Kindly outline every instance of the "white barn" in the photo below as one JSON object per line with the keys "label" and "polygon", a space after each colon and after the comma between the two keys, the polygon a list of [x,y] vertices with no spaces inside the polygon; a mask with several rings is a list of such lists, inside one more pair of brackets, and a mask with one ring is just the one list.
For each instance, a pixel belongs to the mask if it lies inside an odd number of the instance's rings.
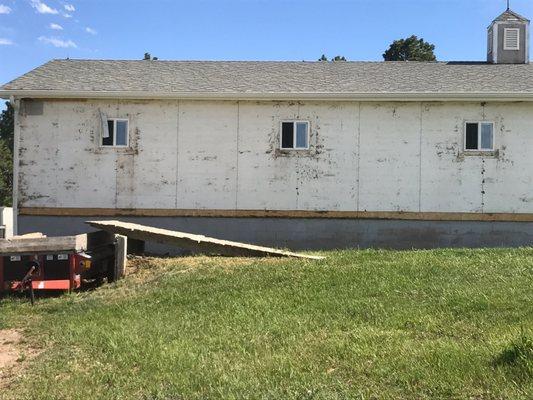
{"label": "white barn", "polygon": [[219,62],[54,60],[0,87],[0,97],[11,99],[15,107],[15,211],[17,232],[41,231],[51,235],[77,233],[88,229],[83,220],[110,217],[237,240],[297,248],[383,247],[494,246],[532,245],[533,228],[533,67],[529,63],[529,21],[508,9],[488,27],[488,62]]}

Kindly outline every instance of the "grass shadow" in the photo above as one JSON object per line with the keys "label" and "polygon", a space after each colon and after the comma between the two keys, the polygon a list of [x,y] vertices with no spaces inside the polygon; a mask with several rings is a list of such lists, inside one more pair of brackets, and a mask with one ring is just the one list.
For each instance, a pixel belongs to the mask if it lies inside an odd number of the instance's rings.
{"label": "grass shadow", "polygon": [[496,367],[501,367],[514,375],[517,379],[524,380],[529,379],[533,377],[533,337],[524,333],[522,333],[518,339],[510,343],[493,361],[493,365]]}

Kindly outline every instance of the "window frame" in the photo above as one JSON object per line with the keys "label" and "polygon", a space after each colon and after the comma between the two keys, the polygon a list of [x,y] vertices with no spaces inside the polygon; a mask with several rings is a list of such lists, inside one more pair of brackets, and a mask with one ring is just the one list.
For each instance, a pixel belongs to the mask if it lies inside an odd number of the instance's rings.
{"label": "window frame", "polygon": [[[101,134],[100,147],[103,148],[128,148],[129,146],[130,137],[129,126],[129,119],[127,118],[112,118],[110,117],[106,118],[106,123],[110,122],[108,121],[113,121],[113,145],[104,145],[103,142],[104,137]],[[126,122],[126,144],[124,145],[117,145],[116,142],[117,134],[116,136],[117,128],[117,122]]]}
{"label": "window frame", "polygon": [[[283,151],[305,151],[310,149],[310,123],[308,120],[292,119],[288,119],[280,121],[279,130],[279,149]],[[283,147],[283,123],[293,123],[293,147]],[[307,142],[307,147],[295,147],[297,142],[297,133],[296,124],[298,123],[305,123],[307,127],[306,131],[307,135],[306,144]]]}
{"label": "window frame", "polygon": [[[505,50],[516,51],[520,50],[520,28],[504,28],[503,48]],[[511,47],[507,46],[507,40],[508,32],[511,31],[516,31],[517,33],[517,46],[515,47]]]}
{"label": "window frame", "polygon": [[[475,121],[469,120],[464,122],[463,133],[463,151],[469,153],[490,153],[494,152],[496,147],[495,138],[495,125],[494,121]],[[466,144],[467,146],[467,124],[477,124],[478,128],[478,138],[477,149],[467,149]],[[492,148],[488,149],[482,149],[481,146],[482,135],[481,134],[481,124],[490,124],[492,127]]]}

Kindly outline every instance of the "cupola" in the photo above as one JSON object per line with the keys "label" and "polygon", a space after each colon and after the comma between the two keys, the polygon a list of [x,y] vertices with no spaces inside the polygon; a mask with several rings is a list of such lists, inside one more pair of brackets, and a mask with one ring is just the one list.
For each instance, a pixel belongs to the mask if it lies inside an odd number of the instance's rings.
{"label": "cupola", "polygon": [[488,28],[488,39],[487,60],[489,63],[502,64],[522,64],[529,63],[529,20],[516,13],[508,8],[508,9],[495,19]]}

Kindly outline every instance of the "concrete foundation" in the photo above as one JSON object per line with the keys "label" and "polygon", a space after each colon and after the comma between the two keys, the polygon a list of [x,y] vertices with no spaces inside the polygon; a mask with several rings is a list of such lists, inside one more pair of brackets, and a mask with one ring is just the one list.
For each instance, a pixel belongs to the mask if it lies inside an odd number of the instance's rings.
{"label": "concrete foundation", "polygon": [[[277,218],[236,218],[140,217],[121,217],[120,220],[168,229],[177,230],[219,238],[261,245],[302,250],[357,248],[424,249],[454,247],[516,247],[533,245],[533,222],[487,222],[465,221],[419,221],[397,220],[343,219],[299,219]],[[70,235],[94,230],[84,223],[85,220],[96,220],[100,218],[31,216],[20,216],[18,220],[20,234],[38,231],[51,236]],[[147,242],[146,247],[147,252],[179,254],[178,250]]]}

